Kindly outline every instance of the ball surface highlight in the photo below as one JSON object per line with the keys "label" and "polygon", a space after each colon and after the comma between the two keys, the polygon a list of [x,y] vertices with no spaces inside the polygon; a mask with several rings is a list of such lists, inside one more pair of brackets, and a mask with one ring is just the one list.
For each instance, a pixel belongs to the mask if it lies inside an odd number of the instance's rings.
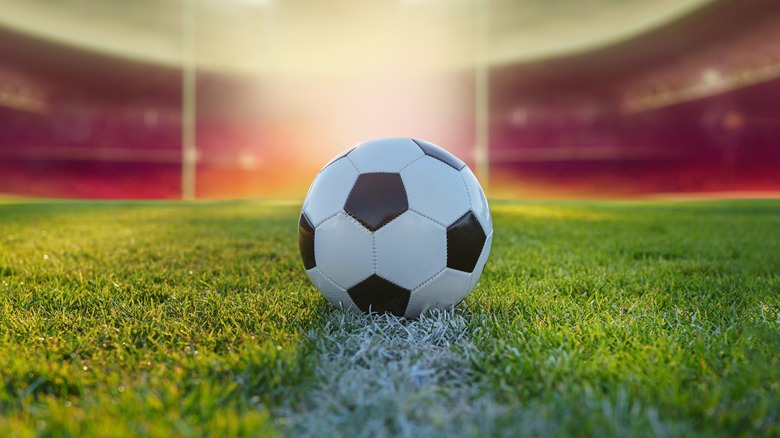
{"label": "ball surface highlight", "polygon": [[464,162],[438,146],[422,140],[406,138],[387,138],[364,142],[332,159],[316,176],[305,199],[299,221],[299,247],[304,266],[311,280],[329,303],[359,312],[390,313],[399,317],[416,318],[428,308],[449,309],[462,301],[475,286],[487,261],[492,241],[492,220],[485,195],[475,176]]}

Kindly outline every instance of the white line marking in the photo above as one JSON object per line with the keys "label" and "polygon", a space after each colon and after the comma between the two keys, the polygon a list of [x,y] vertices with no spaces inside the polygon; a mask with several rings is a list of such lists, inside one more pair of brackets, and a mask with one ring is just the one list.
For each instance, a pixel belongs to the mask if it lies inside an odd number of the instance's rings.
{"label": "white line marking", "polygon": [[416,321],[406,321],[389,315],[373,316],[358,315],[350,312],[338,311],[331,313],[322,330],[312,331],[307,335],[320,356],[317,373],[320,383],[295,406],[287,406],[276,412],[277,422],[293,436],[313,436],[388,437],[489,435],[496,417],[508,414],[506,409],[480,394],[470,383],[473,379],[468,357],[475,347],[468,338],[466,319],[458,313],[443,311],[426,312]]}

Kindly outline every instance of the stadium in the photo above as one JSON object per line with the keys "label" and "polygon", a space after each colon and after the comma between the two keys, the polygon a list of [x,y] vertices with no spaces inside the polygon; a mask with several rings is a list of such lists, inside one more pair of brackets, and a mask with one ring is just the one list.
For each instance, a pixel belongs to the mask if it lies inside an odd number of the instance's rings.
{"label": "stadium", "polygon": [[[0,0],[0,375],[0,436],[775,436],[780,434],[780,105],[780,3],[768,0],[607,1],[411,0],[304,2],[297,0],[145,0],[137,2]],[[444,234],[470,213],[481,235],[468,267],[468,296],[455,307],[403,318],[404,310],[369,315],[341,310],[318,292],[314,251],[317,224],[303,202],[322,170],[367,140],[389,137],[424,139],[453,153],[448,171],[480,180],[466,185],[463,211],[453,208],[440,230]],[[491,209],[475,216],[478,200],[468,197],[483,188]],[[396,209],[397,216],[437,201],[424,197]],[[412,294],[435,278],[425,272],[404,291]],[[420,139],[417,155],[442,158]],[[452,272],[453,265],[447,252],[436,272]],[[376,237],[372,234],[373,273],[378,282]],[[418,265],[431,258],[405,248]],[[299,228],[310,234],[305,253]],[[345,209],[342,220],[363,220]],[[369,297],[375,287],[359,283]],[[397,190],[411,192],[406,179]]]}

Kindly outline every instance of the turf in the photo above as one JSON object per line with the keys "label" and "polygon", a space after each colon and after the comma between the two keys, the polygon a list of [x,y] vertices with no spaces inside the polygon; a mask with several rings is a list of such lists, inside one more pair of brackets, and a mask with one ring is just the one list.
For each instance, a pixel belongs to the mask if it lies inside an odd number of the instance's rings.
{"label": "turf", "polygon": [[0,436],[268,436],[279,435],[462,436],[573,435],[624,436],[780,436],[780,200],[544,203],[492,202],[495,226],[494,249],[478,288],[452,313],[433,314],[409,323],[386,317],[358,317],[327,307],[304,273],[297,253],[297,204],[253,202],[20,202],[11,198],[0,205]]}

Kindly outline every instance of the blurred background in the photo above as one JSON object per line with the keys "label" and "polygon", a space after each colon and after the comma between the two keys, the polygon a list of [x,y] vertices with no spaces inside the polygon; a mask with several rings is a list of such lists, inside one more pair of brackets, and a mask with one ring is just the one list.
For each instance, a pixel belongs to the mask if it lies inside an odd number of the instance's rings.
{"label": "blurred background", "polygon": [[311,1],[295,0],[0,0],[0,195],[84,198],[302,198],[319,168],[338,152],[366,139],[389,136],[424,137],[458,155],[475,170],[490,196],[525,198],[600,198],[657,195],[732,196],[779,196],[780,183],[780,2],[773,0],[351,0]]}

